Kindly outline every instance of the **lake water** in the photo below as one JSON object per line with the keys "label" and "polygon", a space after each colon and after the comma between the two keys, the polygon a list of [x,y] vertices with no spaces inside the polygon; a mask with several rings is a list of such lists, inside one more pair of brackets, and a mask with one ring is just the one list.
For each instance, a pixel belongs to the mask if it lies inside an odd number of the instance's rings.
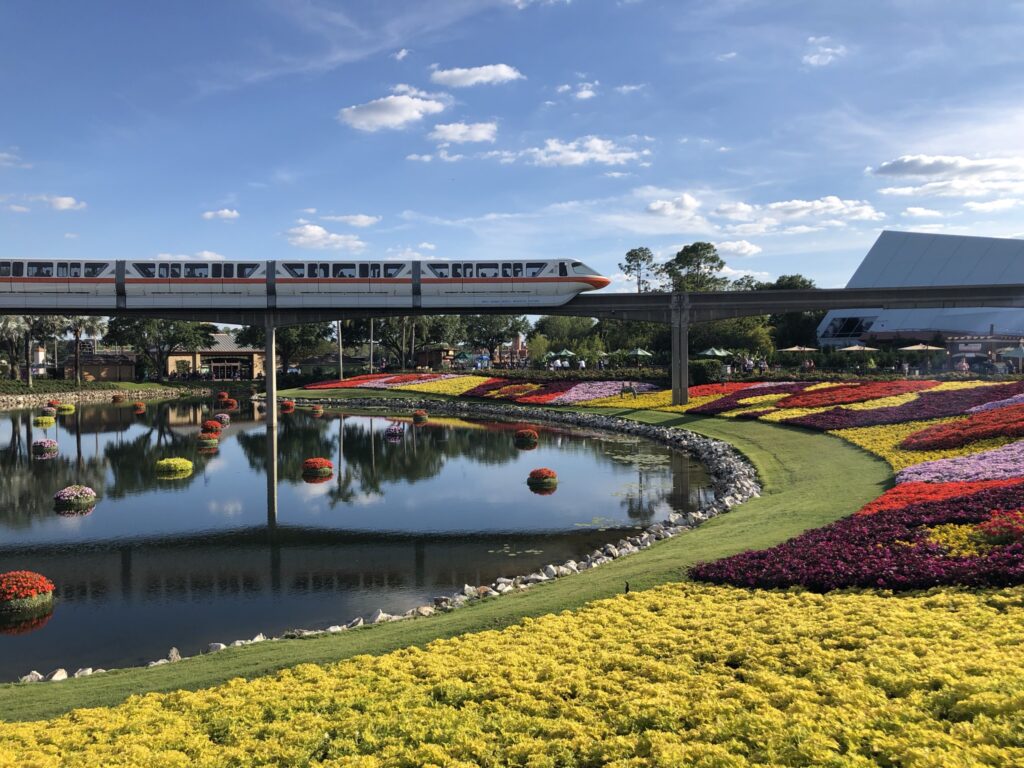
{"label": "lake water", "polygon": [[[675,511],[691,511],[712,493],[704,468],[685,455],[641,439],[538,425],[539,445],[532,451],[515,447],[511,423],[434,418],[415,428],[403,417],[330,413],[319,419],[303,411],[281,416],[275,457],[260,415],[246,402],[232,417],[215,455],[199,455],[195,441],[202,421],[216,412],[210,402],[152,405],[139,417],[129,405],[84,405],[46,430],[31,426],[37,410],[0,413],[0,572],[24,568],[46,574],[57,586],[58,603],[49,619],[27,627],[0,627],[0,680],[12,679],[33,669],[128,666],[163,657],[172,645],[191,656],[211,642],[278,634],[290,628],[324,628],[381,609],[396,614],[461,588],[529,572],[549,562],[574,558]],[[92,486],[102,498],[89,515],[63,516],[54,512],[52,494],[73,482]],[[166,481],[154,476],[155,461],[174,455],[196,462],[192,476]],[[524,483],[530,469],[547,466],[559,472],[559,486],[552,495],[535,495]],[[309,484],[301,476],[302,461],[312,456],[332,459],[336,472],[328,482]],[[44,437],[59,442],[59,456],[45,461],[30,456],[31,443]],[[398,439],[387,440],[384,429],[397,423],[406,429]]]}

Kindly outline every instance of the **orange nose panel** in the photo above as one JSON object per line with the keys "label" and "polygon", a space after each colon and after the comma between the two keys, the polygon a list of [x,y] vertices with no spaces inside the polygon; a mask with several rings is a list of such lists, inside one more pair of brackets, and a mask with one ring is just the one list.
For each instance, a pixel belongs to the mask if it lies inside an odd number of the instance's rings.
{"label": "orange nose panel", "polygon": [[591,285],[593,289],[600,289],[608,286],[611,282],[609,278],[600,276],[587,277],[587,282]]}

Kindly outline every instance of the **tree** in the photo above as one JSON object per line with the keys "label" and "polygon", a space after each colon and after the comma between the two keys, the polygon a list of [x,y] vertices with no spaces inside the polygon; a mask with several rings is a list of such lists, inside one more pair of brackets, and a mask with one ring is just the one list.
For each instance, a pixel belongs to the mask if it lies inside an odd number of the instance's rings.
{"label": "tree", "polygon": [[18,373],[20,356],[19,349],[26,333],[27,327],[23,317],[12,315],[0,316],[0,341],[6,348],[11,379],[18,380]]}
{"label": "tree", "polygon": [[[796,345],[807,346],[817,346],[817,328],[826,313],[823,309],[805,312],[774,314],[768,318],[776,348],[784,348]],[[814,281],[799,274],[783,275],[773,282],[760,283],[757,290],[775,289],[779,290],[812,289],[816,287]]]}
{"label": "tree", "polygon": [[147,360],[158,377],[163,379],[167,374],[167,360],[171,354],[183,352],[193,352],[213,343],[213,334],[216,330],[215,326],[198,322],[114,317],[109,322],[105,339],[109,343],[119,344],[133,349]]}
{"label": "tree", "polygon": [[70,316],[66,322],[66,330],[71,333],[74,340],[75,358],[75,370],[76,384],[80,387],[82,383],[81,372],[81,343],[83,336],[90,336],[94,338],[103,335],[106,330],[106,323],[103,318],[92,316]]}
{"label": "tree", "polygon": [[595,325],[593,319],[585,317],[563,316],[541,316],[535,324],[531,336],[531,344],[535,334],[547,337],[551,348],[557,351],[567,347],[578,352],[576,348],[584,344],[585,340],[592,335]]}
{"label": "tree", "polygon": [[669,282],[672,291],[719,291],[727,289],[730,284],[729,279],[719,274],[726,265],[713,244],[708,242],[696,242],[682,248],[672,259],[659,267],[658,272]]}
{"label": "tree", "polygon": [[26,330],[24,338],[25,342],[25,359],[27,368],[26,381],[29,388],[33,387],[32,372],[32,361],[33,341],[40,342],[44,344],[51,338],[64,332],[66,320],[63,316],[49,315],[25,315],[23,319]]}
{"label": "tree", "polygon": [[[275,348],[282,367],[286,369],[290,363],[325,351],[330,341],[334,338],[334,323],[326,322],[282,327],[275,330]],[[254,347],[264,347],[266,338],[264,325],[243,326],[237,333],[235,338],[238,344]],[[276,365],[276,361],[265,361],[265,367]]]}
{"label": "tree", "polygon": [[530,326],[524,315],[470,315],[465,317],[466,339],[473,346],[486,348],[491,354],[492,360],[496,358],[496,352],[499,345],[517,335],[526,333],[530,330]]}
{"label": "tree", "polygon": [[626,253],[624,262],[619,263],[619,268],[629,277],[636,280],[638,293],[651,289],[648,279],[644,277],[645,272],[649,274],[654,270],[654,255],[648,247],[638,247],[630,250]]}

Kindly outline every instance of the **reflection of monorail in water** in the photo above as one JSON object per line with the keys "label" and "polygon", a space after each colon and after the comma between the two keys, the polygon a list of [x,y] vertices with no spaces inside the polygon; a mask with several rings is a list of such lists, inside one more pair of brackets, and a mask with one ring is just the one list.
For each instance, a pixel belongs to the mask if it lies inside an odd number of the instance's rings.
{"label": "reflection of monorail in water", "polygon": [[565,260],[455,262],[451,261],[281,261],[253,262],[231,261],[72,261],[0,260],[0,306],[35,309],[73,305],[100,309],[139,308],[235,308],[370,307],[389,308],[501,306],[517,307],[561,305],[580,293],[605,287],[610,281],[579,261]]}

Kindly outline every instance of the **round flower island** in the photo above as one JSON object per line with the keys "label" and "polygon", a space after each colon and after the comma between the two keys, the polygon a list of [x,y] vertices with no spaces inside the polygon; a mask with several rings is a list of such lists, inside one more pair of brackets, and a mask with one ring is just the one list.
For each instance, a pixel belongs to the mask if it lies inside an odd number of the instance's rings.
{"label": "round flower island", "polygon": [[558,483],[558,478],[557,474],[554,470],[547,468],[540,468],[530,471],[527,481],[527,484],[531,491],[539,495],[550,495],[556,491]]}
{"label": "round flower island", "polygon": [[418,425],[422,425],[427,423],[429,419],[427,411],[420,409],[413,411],[412,416],[413,424]]}
{"label": "round flower island", "polygon": [[538,444],[539,438],[538,432],[532,429],[524,428],[516,431],[514,435],[514,446],[523,450],[531,450],[536,448]]}
{"label": "round flower island", "polygon": [[224,413],[218,413],[213,417],[222,427],[226,427],[230,425],[231,418],[228,414]]}
{"label": "round flower island", "polygon": [[76,409],[74,404],[68,403],[63,403],[56,406],[56,411],[58,415],[70,415],[74,414]]}
{"label": "round flower island", "polygon": [[156,463],[155,468],[158,479],[178,479],[187,477],[191,475],[193,471],[193,463],[186,459],[178,457],[160,459]]}
{"label": "round flower island", "polygon": [[55,586],[48,578],[36,572],[20,570],[0,573],[0,621],[4,624],[21,622],[52,612]]}
{"label": "round flower island", "polygon": [[304,481],[308,483],[315,483],[324,482],[330,479],[333,475],[333,463],[325,458],[316,457],[303,460],[302,475]]}
{"label": "round flower island", "polygon": [[52,417],[56,416],[57,412],[56,408],[48,406],[40,408],[40,415],[45,416]]}
{"label": "round flower island", "polygon": [[55,440],[49,439],[41,439],[33,442],[31,448],[31,452],[34,457],[38,459],[50,459],[56,457],[59,452],[59,446]]}
{"label": "round flower island", "polygon": [[56,422],[54,416],[35,416],[32,421],[32,425],[38,428],[47,429],[55,426]]}
{"label": "round flower island", "polygon": [[64,488],[56,493],[53,498],[55,511],[59,514],[66,515],[85,515],[92,512],[98,500],[98,494],[88,486],[76,484]]}

